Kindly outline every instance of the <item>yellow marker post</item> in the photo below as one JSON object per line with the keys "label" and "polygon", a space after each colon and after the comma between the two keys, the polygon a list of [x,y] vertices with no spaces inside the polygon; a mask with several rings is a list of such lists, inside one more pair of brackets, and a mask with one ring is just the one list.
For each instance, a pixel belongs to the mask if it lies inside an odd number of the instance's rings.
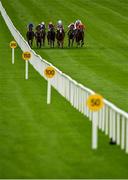
{"label": "yellow marker post", "polygon": [[103,106],[104,105],[103,98],[101,95],[97,94],[93,94],[92,96],[91,94],[87,100],[87,105],[90,110],[93,111],[92,127],[92,149],[97,149],[98,139],[98,134],[97,136],[98,132],[98,127],[97,129],[98,123],[98,112]]}
{"label": "yellow marker post", "polygon": [[28,77],[28,62],[31,58],[31,53],[29,52],[23,52],[22,55],[22,57],[25,61],[25,78],[27,81]]}
{"label": "yellow marker post", "polygon": [[15,41],[11,41],[10,43],[10,47],[12,50],[12,63],[13,65],[15,61],[15,57],[14,50],[17,46],[17,43]]}
{"label": "yellow marker post", "polygon": [[47,92],[47,104],[50,104],[51,102],[51,79],[55,76],[56,72],[54,68],[50,66],[48,67],[44,70],[45,77],[46,76],[48,79]]}

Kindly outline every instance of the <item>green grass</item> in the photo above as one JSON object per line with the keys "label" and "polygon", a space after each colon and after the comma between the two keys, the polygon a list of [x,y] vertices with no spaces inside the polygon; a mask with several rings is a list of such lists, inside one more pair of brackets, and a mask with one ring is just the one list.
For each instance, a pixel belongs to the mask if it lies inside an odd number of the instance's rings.
{"label": "green grass", "polygon": [[[18,47],[15,52],[15,64],[11,65],[11,51],[9,47],[9,42],[13,39],[10,34],[1,17],[0,18],[1,27],[0,34],[0,126],[0,178],[128,178],[128,156],[117,146],[110,146],[108,137],[99,131],[99,147],[97,151],[91,151],[91,124],[87,118],[71,107],[71,105],[52,88],[52,105],[46,105],[46,81],[29,65],[29,81],[24,80],[24,62],[21,58],[21,52]],[[87,86],[101,93],[121,107],[127,109],[126,95],[127,83],[127,55],[126,50],[127,46],[127,42],[124,38],[123,33],[127,37],[126,31],[127,13],[124,9],[127,9],[127,1],[80,1],[57,1],[50,0],[46,1],[36,0],[27,1],[23,0],[16,1],[12,0],[8,1],[2,0],[3,3],[18,29],[25,35],[26,25],[30,20],[36,23],[42,21],[42,17],[48,22],[52,17],[55,23],[58,17],[65,19],[65,26],[71,21],[79,16],[84,21],[85,19],[88,27],[87,42],[89,47],[80,49],[50,49],[46,48],[41,50],[35,50],[62,70]],[[116,23],[116,16],[124,20],[122,26],[120,27],[121,20]],[[108,29],[103,24],[108,21]],[[33,2],[31,8],[29,8],[29,2]],[[33,13],[37,7],[37,11],[42,13]],[[56,5],[56,12],[52,14]],[[123,41],[116,41],[120,37]],[[112,23],[111,31],[108,30]],[[118,35],[119,30],[123,34]],[[71,12],[69,17],[68,9]],[[115,16],[110,16],[112,12]],[[98,36],[99,30],[101,35]],[[111,36],[107,36],[110,32]],[[81,11],[76,11],[80,8]],[[118,13],[115,12],[118,8]],[[64,12],[61,15],[60,11]]]}
{"label": "green grass", "polygon": [[[127,70],[128,66],[128,56],[127,52],[128,44],[128,36],[127,32],[128,26],[128,1],[126,0],[85,0],[77,0],[79,1],[71,0],[68,1],[64,0],[37,0],[27,0],[29,1],[22,0],[14,2],[14,0],[10,0],[8,5],[8,1],[2,0],[2,1],[6,8],[14,23],[21,33],[25,36],[27,24],[32,21],[35,25],[43,21],[47,23],[52,20],[55,25],[58,19],[62,19],[64,24],[65,30],[67,30],[67,26],[70,22],[74,21],[79,18],[86,24],[87,30],[85,41],[86,46],[81,49],[67,49],[67,38],[65,38],[65,49],[61,50],[56,49],[49,49],[47,44],[44,49],[40,50],[35,50],[44,58],[51,62],[56,66],[69,75],[86,86],[99,93],[103,95],[107,99],[126,111],[128,106],[128,101],[125,100],[128,95],[127,87],[128,89],[128,80],[127,82],[128,72]],[[31,3],[31,9],[29,6]]]}

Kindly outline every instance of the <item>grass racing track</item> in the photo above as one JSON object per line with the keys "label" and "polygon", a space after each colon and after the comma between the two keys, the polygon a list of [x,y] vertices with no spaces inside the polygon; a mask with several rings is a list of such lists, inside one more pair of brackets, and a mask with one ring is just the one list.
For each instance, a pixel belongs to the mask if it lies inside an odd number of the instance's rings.
{"label": "grass racing track", "polygon": [[[74,109],[53,89],[52,104],[48,106],[46,104],[46,83],[42,77],[30,66],[29,81],[24,80],[24,63],[21,59],[21,53],[20,48],[16,49],[16,61],[15,65],[11,65],[11,51],[9,47],[9,42],[13,39],[0,16],[1,29],[0,32],[0,97],[0,178],[128,178],[128,174],[127,170],[128,164],[128,156],[116,146],[110,146],[108,137],[99,132],[99,148],[96,152],[91,150],[91,123],[82,115]],[[24,1],[22,0],[18,1],[10,0],[9,2],[2,0],[3,3],[17,28],[25,35],[26,25],[30,20],[36,23],[42,21],[42,16],[48,21],[52,17],[55,22],[59,16],[66,21],[65,25],[74,18],[75,11],[78,7],[81,9],[81,17],[84,22],[84,11],[85,13],[85,18],[88,25],[87,44],[87,48],[79,49],[50,49],[47,47],[41,50],[35,50],[47,59],[65,72],[84,84],[101,93],[124,109],[128,108],[126,99],[127,91],[127,55],[126,51],[127,45],[127,37],[125,29],[127,26],[127,13],[121,9],[127,8],[127,4],[119,9],[118,4],[126,3],[123,1],[103,1],[94,1],[91,4],[90,1],[66,1],[62,3],[64,1],[36,1],[32,0]],[[106,12],[113,12],[115,16],[120,13],[116,13],[110,8],[116,8],[124,14],[120,18],[124,19],[123,23],[126,26],[115,28],[120,21],[116,24],[111,26],[114,28],[113,35],[104,25],[99,27],[100,22],[104,23],[103,18],[112,21]],[[53,13],[55,4],[60,4],[56,8],[56,12],[51,17],[47,10],[47,6]],[[41,13],[33,13],[35,6],[38,10],[42,9]],[[121,31],[125,35],[126,41],[121,33],[117,36],[117,31]],[[97,36],[98,31],[101,27],[102,36]],[[80,2],[87,8],[87,10],[81,6],[79,7]],[[65,8],[70,9],[70,17]],[[104,34],[103,29],[107,34],[111,33],[110,37]],[[98,11],[96,8],[103,9],[103,12]],[[31,8],[27,5],[32,2]],[[60,14],[60,8],[64,13]],[[111,7],[105,7],[111,4]],[[76,13],[76,19],[79,13]]]}

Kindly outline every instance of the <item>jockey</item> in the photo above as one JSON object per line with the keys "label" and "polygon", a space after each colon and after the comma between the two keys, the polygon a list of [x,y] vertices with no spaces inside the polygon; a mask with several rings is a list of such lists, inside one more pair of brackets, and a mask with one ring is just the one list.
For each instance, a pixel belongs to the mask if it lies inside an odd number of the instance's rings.
{"label": "jockey", "polygon": [[41,30],[41,24],[39,24],[36,26],[36,30],[39,30],[37,31]]}
{"label": "jockey", "polygon": [[28,25],[28,29],[31,30],[33,30],[34,25],[32,24],[34,23],[29,23]]}
{"label": "jockey", "polygon": [[63,25],[61,20],[58,20],[57,25],[57,26],[58,31],[61,27],[64,31]]}
{"label": "jockey", "polygon": [[78,27],[78,29],[82,30],[82,32],[85,28],[84,24],[82,23],[80,23]]}
{"label": "jockey", "polygon": [[78,30],[82,30],[82,32],[85,28],[84,24],[80,21],[82,20],[77,20],[75,23],[75,29]]}
{"label": "jockey", "polygon": [[78,29],[80,24],[81,24],[81,20],[76,20],[74,27],[75,25],[75,29]]}
{"label": "jockey", "polygon": [[45,30],[46,26],[45,28],[45,23],[43,22],[42,21],[40,25],[42,30]]}
{"label": "jockey", "polygon": [[76,24],[72,23],[68,25],[69,30],[74,30],[75,29],[75,25]]}
{"label": "jockey", "polygon": [[49,22],[48,27],[48,31],[51,31],[49,30],[54,29],[54,26],[52,22]]}

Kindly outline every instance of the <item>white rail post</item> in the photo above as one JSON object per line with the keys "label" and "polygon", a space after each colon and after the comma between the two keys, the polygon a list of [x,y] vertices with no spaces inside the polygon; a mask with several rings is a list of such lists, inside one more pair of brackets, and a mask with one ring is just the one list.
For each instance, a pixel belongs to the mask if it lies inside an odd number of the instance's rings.
{"label": "white rail post", "polygon": [[28,60],[26,60],[25,63],[25,78],[27,81],[28,77]]}
{"label": "white rail post", "polygon": [[108,106],[106,106],[105,111],[106,111],[105,114],[105,134],[108,135],[108,122],[109,116],[108,118],[109,111]]}
{"label": "white rail post", "polygon": [[97,94],[93,94],[89,96],[87,100],[87,103],[86,103],[90,111],[91,113],[92,111],[92,148],[93,150],[97,149],[98,145],[98,112],[103,106],[104,105],[103,98],[101,95]]}
{"label": "white rail post", "polygon": [[126,119],[126,153],[128,153],[128,119]]}
{"label": "white rail post", "polygon": [[47,104],[50,104],[51,102],[51,79],[48,79],[47,88]]}
{"label": "white rail post", "polygon": [[98,125],[97,127],[98,123],[98,112],[93,112],[93,116],[92,125],[92,149],[97,149],[98,145]]}
{"label": "white rail post", "polygon": [[117,114],[117,145],[120,145],[120,128],[121,130],[120,125],[120,114]]}
{"label": "white rail post", "polygon": [[14,64],[14,58],[15,60],[14,53],[14,48],[12,48],[12,64]]}
{"label": "white rail post", "polygon": [[121,149],[123,150],[125,147],[125,119],[126,118],[122,117],[122,125],[121,132],[122,130],[121,135]]}

